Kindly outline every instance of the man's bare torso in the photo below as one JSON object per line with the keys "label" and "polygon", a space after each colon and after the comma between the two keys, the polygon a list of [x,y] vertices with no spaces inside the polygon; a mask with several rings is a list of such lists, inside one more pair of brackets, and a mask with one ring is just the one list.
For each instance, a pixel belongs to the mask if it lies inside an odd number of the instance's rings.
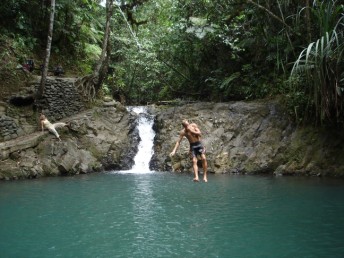
{"label": "man's bare torso", "polygon": [[[201,136],[199,135],[194,134],[190,131],[186,129],[183,129],[181,133],[183,135],[187,138],[190,144],[193,143],[197,142],[201,140]],[[198,127],[196,126],[198,125],[194,124],[189,125],[191,126]]]}

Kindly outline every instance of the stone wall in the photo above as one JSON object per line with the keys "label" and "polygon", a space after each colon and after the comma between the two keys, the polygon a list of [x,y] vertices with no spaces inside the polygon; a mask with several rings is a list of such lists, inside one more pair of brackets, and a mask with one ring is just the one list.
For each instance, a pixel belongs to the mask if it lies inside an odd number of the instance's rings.
{"label": "stone wall", "polygon": [[5,141],[16,138],[24,134],[24,132],[16,121],[16,120],[12,118],[5,115],[0,115],[0,141]]}
{"label": "stone wall", "polygon": [[[67,78],[51,77],[47,79],[42,103],[39,106],[43,107],[39,112],[41,111],[47,116],[50,121],[56,121],[69,116],[75,115],[81,111],[85,110],[84,104],[74,84],[76,80],[75,78]],[[39,86],[39,81],[34,84],[36,91]]]}

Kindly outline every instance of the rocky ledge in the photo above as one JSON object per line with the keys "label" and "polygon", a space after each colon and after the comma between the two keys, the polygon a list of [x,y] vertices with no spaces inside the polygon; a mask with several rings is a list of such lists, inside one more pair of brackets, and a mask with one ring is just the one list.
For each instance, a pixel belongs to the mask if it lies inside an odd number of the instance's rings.
{"label": "rocky ledge", "polygon": [[181,123],[182,119],[186,119],[199,125],[203,135],[203,142],[206,148],[209,172],[218,173],[270,174],[281,175],[293,175],[298,174],[302,175],[329,176],[344,177],[344,134],[342,129],[326,128],[299,127],[294,125],[281,103],[276,100],[261,100],[263,101],[220,103],[195,103],[172,107],[155,109],[156,114],[155,128],[156,132],[155,143],[155,152],[150,165],[153,170],[188,172],[192,171],[187,140],[183,140],[176,155],[171,159],[168,155],[172,150],[182,128]]}
{"label": "rocky ledge", "polygon": [[[152,105],[149,110],[155,116],[154,129],[156,133],[154,141],[154,154],[150,163],[150,169],[157,171],[171,171],[192,173],[188,142],[184,139],[173,159],[169,156],[179,136],[182,118],[198,124],[202,132],[203,142],[207,150],[208,170],[212,173],[227,173],[328,176],[344,177],[344,132],[336,128],[323,128],[299,127],[293,124],[280,102],[276,100],[263,101],[220,103],[202,103],[180,104],[172,107]],[[43,176],[70,175],[108,170],[126,170],[132,167],[140,139],[136,125],[136,114],[129,112],[117,102],[105,102],[102,107],[97,107],[64,119],[70,126],[61,130],[61,143],[48,132],[41,133],[37,125],[37,130],[14,139],[0,142],[0,179],[36,178]]]}
{"label": "rocky ledge", "polygon": [[0,179],[6,179],[33,178],[45,176],[69,175],[107,170],[122,170],[129,169],[133,164],[133,158],[137,151],[137,146],[140,139],[136,127],[136,114],[127,112],[125,108],[120,105],[106,105],[99,107],[81,113],[61,121],[71,123],[69,128],[58,129],[61,136],[62,142],[58,141],[52,134],[46,131],[42,133],[37,125],[37,132],[24,135],[13,140],[0,142]]}

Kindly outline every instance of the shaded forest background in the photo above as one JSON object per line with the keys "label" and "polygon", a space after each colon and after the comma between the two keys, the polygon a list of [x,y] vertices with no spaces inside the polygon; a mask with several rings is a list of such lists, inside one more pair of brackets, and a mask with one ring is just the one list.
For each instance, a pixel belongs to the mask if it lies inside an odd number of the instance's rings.
{"label": "shaded forest background", "polygon": [[[321,124],[343,124],[344,62],[344,6],[342,1],[328,0],[183,0],[106,0],[107,7],[102,6],[99,0],[56,0],[54,26],[49,69],[61,64],[65,71],[64,76],[84,76],[92,73],[99,62],[101,55],[109,4],[114,5],[111,13],[110,36],[105,59],[106,76],[101,87],[97,91],[97,96],[110,95],[125,104],[143,104],[171,100],[214,101],[248,100],[280,97],[297,122]],[[18,67],[28,59],[34,59],[37,68],[44,62],[51,4],[49,0],[3,0],[0,9],[0,85],[3,97],[24,83],[27,77]],[[37,69],[32,73],[39,75],[41,70]]]}

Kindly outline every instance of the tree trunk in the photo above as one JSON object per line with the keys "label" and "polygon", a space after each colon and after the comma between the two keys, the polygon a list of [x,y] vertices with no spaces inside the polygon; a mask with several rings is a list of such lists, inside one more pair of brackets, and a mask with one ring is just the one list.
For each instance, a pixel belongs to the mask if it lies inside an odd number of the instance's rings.
{"label": "tree trunk", "polygon": [[109,57],[109,49],[111,29],[110,22],[111,24],[111,19],[113,11],[113,0],[106,0],[106,21],[104,37],[102,46],[102,50],[100,58],[94,70],[92,75],[94,83],[95,91],[95,93],[99,91],[105,78],[107,69],[108,63],[107,61]]}
{"label": "tree trunk", "polygon": [[312,39],[311,31],[311,27],[310,12],[310,0],[305,0],[306,7],[305,10],[305,15],[307,30],[307,35],[308,43],[310,43]]}
{"label": "tree trunk", "polygon": [[49,27],[47,41],[46,51],[45,60],[43,65],[42,72],[41,80],[37,95],[37,99],[41,99],[43,97],[46,81],[47,76],[48,72],[50,55],[51,51],[51,47],[53,31],[54,20],[55,8],[55,0],[51,0],[51,4],[50,17]]}

